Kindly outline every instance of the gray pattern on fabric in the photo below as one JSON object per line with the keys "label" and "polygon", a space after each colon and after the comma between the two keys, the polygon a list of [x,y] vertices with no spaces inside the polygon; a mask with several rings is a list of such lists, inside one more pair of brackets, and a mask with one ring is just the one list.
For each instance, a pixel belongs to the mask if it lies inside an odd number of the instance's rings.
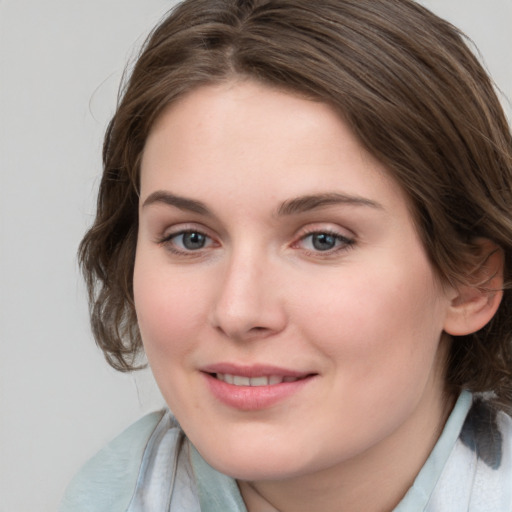
{"label": "gray pattern on fabric", "polygon": [[497,411],[493,408],[481,398],[476,398],[468,414],[460,435],[460,439],[463,444],[475,452],[478,458],[485,462],[491,469],[498,470],[501,465],[502,459],[502,450],[503,438],[497,423]]}

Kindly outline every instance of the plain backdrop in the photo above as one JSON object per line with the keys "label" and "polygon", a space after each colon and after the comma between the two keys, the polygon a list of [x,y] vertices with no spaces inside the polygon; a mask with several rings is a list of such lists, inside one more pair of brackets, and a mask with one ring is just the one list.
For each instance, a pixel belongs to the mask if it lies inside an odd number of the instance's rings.
{"label": "plain backdrop", "polygon": [[[90,0],[83,2],[64,0],[0,0],[0,512],[55,512],[66,483],[84,461],[133,420],[163,403],[148,371],[135,375],[118,374],[106,365],[89,332],[85,294],[76,263],[76,248],[85,229],[91,223],[100,169],[102,135],[115,106],[118,85],[126,61],[133,57],[148,31],[175,2],[162,0]],[[464,30],[476,43],[488,68],[504,94],[512,99],[512,0],[423,0],[425,4]],[[511,108],[503,98],[510,119]]]}

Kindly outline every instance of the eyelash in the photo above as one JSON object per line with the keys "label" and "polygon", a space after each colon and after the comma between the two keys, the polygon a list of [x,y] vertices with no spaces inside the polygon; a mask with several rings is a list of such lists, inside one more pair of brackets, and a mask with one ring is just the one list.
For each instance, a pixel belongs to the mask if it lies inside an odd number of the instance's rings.
{"label": "eyelash", "polygon": [[346,251],[354,246],[355,242],[355,239],[342,235],[334,230],[324,229],[312,229],[305,234],[302,235],[298,241],[293,244],[293,247],[304,241],[316,235],[322,235],[332,237],[338,245],[331,249],[323,250],[318,250],[305,249],[306,253],[311,256],[319,257],[326,257],[333,256],[341,252]]}
{"label": "eyelash", "polygon": [[[165,246],[168,251],[179,256],[192,257],[197,257],[202,255],[202,250],[207,248],[215,242],[211,237],[199,229],[181,229],[183,230],[171,233],[157,240],[157,243]],[[343,235],[333,230],[312,229],[304,234],[295,242],[290,246],[297,249],[299,244],[316,235],[321,235],[333,238],[337,245],[333,248],[324,250],[314,249],[303,249],[308,256],[321,257],[327,257],[335,255],[340,252],[346,251],[355,245],[355,239]],[[177,248],[174,239],[184,236],[188,234],[194,234],[205,238],[205,245],[196,249],[186,249]]]}
{"label": "eyelash", "polygon": [[[182,229],[182,230],[168,234],[158,240],[158,243],[165,246],[167,250],[174,254],[181,256],[186,256],[190,257],[199,256],[202,249],[207,248],[213,240],[212,238],[202,231],[198,229]],[[186,235],[188,234],[194,234],[199,235],[205,238],[207,245],[199,248],[197,250],[189,249],[183,249],[177,248],[175,242],[172,240]],[[210,243],[207,243],[209,239]]]}

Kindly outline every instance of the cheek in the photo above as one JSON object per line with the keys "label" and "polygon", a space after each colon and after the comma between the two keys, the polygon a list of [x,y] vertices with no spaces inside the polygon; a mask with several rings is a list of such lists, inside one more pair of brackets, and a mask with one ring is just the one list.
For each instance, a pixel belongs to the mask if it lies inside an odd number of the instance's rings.
{"label": "cheek", "polygon": [[362,376],[369,384],[405,378],[416,372],[427,374],[436,352],[444,320],[443,310],[444,304],[433,278],[429,265],[420,258],[413,268],[374,266],[366,265],[361,272],[354,271],[344,277],[338,286],[325,286],[316,293],[314,299],[307,295],[308,307],[301,307],[302,327],[309,339],[316,339],[320,349],[326,353],[334,364],[341,364],[348,369],[348,375],[359,380]]}
{"label": "cheek", "polygon": [[159,366],[168,365],[170,360],[179,363],[177,356],[191,350],[191,345],[198,336],[203,317],[201,298],[205,291],[194,287],[194,283],[178,277],[167,275],[164,267],[148,264],[141,258],[136,261],[134,272],[134,297],[139,327],[147,357],[155,373]]}
{"label": "cheek", "polygon": [[302,308],[302,331],[308,339],[313,340],[328,362],[329,392],[324,400],[332,418],[329,435],[335,436],[342,429],[347,438],[354,436],[354,446],[362,446],[376,436],[385,436],[410,415],[426,392],[437,386],[438,369],[443,362],[441,357],[437,357],[439,342],[442,330],[443,305],[428,268],[419,266],[412,280],[410,273],[398,268],[394,272],[389,267],[385,274],[378,269],[357,274],[357,278],[347,276],[342,285],[332,292],[328,286],[311,301],[309,308]]}

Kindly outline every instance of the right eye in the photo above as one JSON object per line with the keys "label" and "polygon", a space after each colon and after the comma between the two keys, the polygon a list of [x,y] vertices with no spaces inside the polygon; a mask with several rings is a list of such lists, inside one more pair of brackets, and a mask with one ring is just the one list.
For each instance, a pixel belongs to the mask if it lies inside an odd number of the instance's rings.
{"label": "right eye", "polygon": [[180,254],[193,252],[201,250],[211,246],[213,244],[213,240],[205,234],[196,230],[185,230],[170,234],[161,240],[161,243],[166,246],[172,251]]}

